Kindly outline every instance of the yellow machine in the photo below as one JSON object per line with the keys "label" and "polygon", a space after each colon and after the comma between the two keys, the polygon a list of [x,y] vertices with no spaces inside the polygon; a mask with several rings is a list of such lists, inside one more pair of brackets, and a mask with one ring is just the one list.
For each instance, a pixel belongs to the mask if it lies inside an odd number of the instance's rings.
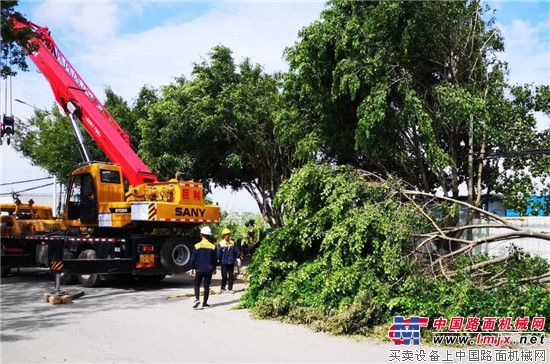
{"label": "yellow machine", "polygon": [[57,234],[66,230],[64,223],[59,219],[54,218],[51,207],[43,205],[36,205],[31,199],[27,204],[23,204],[17,197],[13,203],[0,203],[0,238],[2,251],[1,274],[5,277],[13,266],[48,266],[47,257],[41,248],[37,249],[28,249],[35,245],[25,243],[23,237],[28,236],[53,234]]}
{"label": "yellow machine", "polygon": [[[20,235],[19,244],[25,246],[27,251],[38,250],[43,254],[46,250],[51,269],[64,272],[62,283],[71,283],[76,274],[82,285],[90,287],[96,285],[104,275],[121,274],[131,274],[141,279],[158,280],[169,274],[182,273],[190,269],[190,258],[195,239],[181,234],[182,230],[205,224],[220,222],[220,206],[203,204],[203,184],[188,180],[181,174],[176,174],[174,179],[164,182],[159,181],[132,148],[129,137],[101,103],[56,45],[48,29],[26,20],[11,17],[15,29],[29,29],[34,35],[30,42],[37,47],[27,54],[50,84],[57,102],[71,120],[84,163],[73,172],[64,210],[63,221],[66,228],[53,233],[38,231]],[[112,163],[94,162],[81,134],[79,125],[83,126]]]}
{"label": "yellow machine", "polygon": [[121,168],[117,165],[101,163],[92,163],[84,166],[74,171],[64,214],[67,226],[136,229],[142,229],[149,230],[156,227],[181,227],[182,223],[197,224],[219,222],[220,216],[220,210],[218,206],[204,205],[202,184],[197,182],[174,179],[164,182],[144,183],[125,192]]}

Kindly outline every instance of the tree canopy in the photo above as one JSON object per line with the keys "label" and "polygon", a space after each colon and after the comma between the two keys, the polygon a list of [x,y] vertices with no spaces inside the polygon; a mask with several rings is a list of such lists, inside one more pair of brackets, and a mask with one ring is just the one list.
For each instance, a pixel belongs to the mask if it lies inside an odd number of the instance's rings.
{"label": "tree canopy", "polygon": [[[508,85],[507,66],[497,56],[504,50],[503,40],[490,15],[490,9],[478,1],[428,2],[360,2],[344,0],[328,2],[319,19],[300,31],[298,42],[286,50],[285,55],[290,67],[289,73],[267,74],[249,59],[235,63],[230,48],[215,46],[203,61],[195,64],[190,79],[179,77],[159,91],[148,86],[141,89],[133,106],[107,88],[106,106],[132,138],[133,146],[152,169],[160,171],[163,178],[171,178],[176,171],[187,172],[205,184],[207,191],[212,184],[235,189],[245,189],[254,197],[266,221],[273,226],[281,226],[284,206],[273,210],[272,204],[281,183],[308,160],[363,168],[384,177],[395,176],[426,192],[440,191],[454,198],[466,195],[471,203],[478,205],[493,193],[502,193],[507,206],[525,212],[529,196],[546,192],[549,187],[550,157],[540,151],[548,150],[548,130],[538,130],[534,111],[549,114],[550,88],[546,85]],[[3,16],[14,11],[15,2],[2,2]],[[8,45],[10,37],[2,37],[2,46]]]}
{"label": "tree canopy", "polygon": [[[42,167],[62,182],[68,185],[72,171],[82,162],[74,130],[70,119],[61,113],[60,109],[54,104],[50,111],[40,110],[35,110],[34,115],[27,120],[20,122],[14,142],[14,148],[30,160],[31,164]],[[95,160],[106,160],[105,155],[81,126],[81,131],[92,155]]]}
{"label": "tree canopy", "polygon": [[222,187],[237,189],[243,188],[254,197],[263,216],[271,226],[282,226],[282,210],[272,209],[272,202],[281,182],[290,176],[292,169],[300,165],[301,159],[295,157],[295,147],[283,144],[275,126],[285,110],[284,99],[279,91],[282,85],[280,75],[266,75],[260,66],[253,64],[248,58],[237,65],[232,57],[231,50],[222,46],[215,46],[203,62],[194,65],[191,79],[178,78],[174,83],[162,89],[162,97],[148,109],[148,118],[140,119],[141,141],[141,150],[147,163],[163,172],[182,170],[190,173],[192,177],[204,181],[210,181]]}
{"label": "tree canopy", "polygon": [[[538,97],[532,87],[516,87],[510,90],[506,82],[507,66],[496,57],[504,49],[502,37],[487,13],[489,9],[476,1],[372,2],[330,1],[319,20],[301,30],[298,42],[285,52],[291,70],[286,78],[285,92],[300,105],[301,116],[294,128],[303,132],[298,135],[297,143],[321,152],[322,159],[339,164],[348,164],[376,172],[382,176],[395,175],[426,192],[441,191],[456,198],[460,195],[459,186],[469,183],[468,196],[479,204],[482,192],[503,191],[496,183],[513,182],[515,195],[532,193],[534,188],[519,174],[515,180],[501,175],[497,163],[484,157],[507,151],[545,148],[548,139],[536,129],[533,114],[537,109],[534,99]],[[530,170],[540,178],[548,177],[546,171],[539,167]],[[534,157],[526,161],[528,166],[540,165],[541,158]],[[508,161],[504,167],[517,166],[519,159]],[[547,88],[538,88],[537,93],[548,93]]]}
{"label": "tree canopy", "polygon": [[28,69],[25,50],[19,44],[24,44],[26,48],[32,50],[33,48],[29,41],[32,37],[32,33],[29,29],[15,30],[11,21],[9,21],[10,15],[19,18],[25,18],[22,14],[16,11],[15,8],[18,4],[18,0],[5,0],[0,3],[0,34],[1,38],[0,49],[0,58],[1,65],[0,72],[0,76],[4,78],[18,74],[16,68],[25,71]]}

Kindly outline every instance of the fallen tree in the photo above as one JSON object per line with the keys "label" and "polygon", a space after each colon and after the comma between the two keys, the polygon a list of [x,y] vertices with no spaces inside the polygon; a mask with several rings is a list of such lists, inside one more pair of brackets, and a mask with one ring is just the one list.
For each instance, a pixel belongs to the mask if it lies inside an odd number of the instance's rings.
{"label": "fallen tree", "polygon": [[[474,264],[463,266],[458,270],[452,270],[458,262],[460,256],[470,254],[480,245],[500,242],[504,241],[509,242],[523,238],[535,238],[550,241],[549,233],[519,228],[507,219],[480,208],[464,201],[410,189],[403,188],[400,182],[389,182],[376,175],[357,168],[356,172],[368,183],[374,183],[379,187],[383,186],[396,191],[390,195],[401,194],[416,209],[420,216],[428,222],[432,229],[428,233],[414,234],[417,241],[413,253],[418,256],[423,257],[421,265],[427,267],[434,276],[441,275],[448,281],[461,272],[473,273],[480,277],[492,274],[483,269],[493,264],[498,265],[510,259],[509,255],[497,257]],[[488,228],[507,230],[499,234],[489,235],[474,239],[462,238],[477,229],[490,229]],[[550,283],[550,272],[544,274],[522,279],[521,282],[531,282]],[[460,222],[456,217],[458,210],[462,210],[467,217],[465,221]],[[500,286],[508,281],[504,278],[500,278],[493,286]],[[484,223],[481,224],[472,223],[473,217]],[[434,211],[440,214],[439,218],[434,217]],[[488,282],[495,281],[495,277],[491,276]],[[445,208],[440,208],[443,202]],[[451,221],[451,226],[446,222]],[[530,253],[524,253],[527,257]],[[444,255],[440,251],[445,251]]]}
{"label": "fallen tree", "polygon": [[[410,190],[403,190],[402,193],[428,222],[433,227],[433,231],[419,235],[420,240],[414,250],[419,254],[426,245],[435,241],[459,244],[460,248],[450,251],[446,254],[438,254],[437,250],[433,251],[427,249],[432,273],[439,272],[445,279],[450,280],[458,274],[460,270],[447,271],[448,267],[453,267],[458,261],[458,256],[472,253],[473,249],[480,245],[505,241],[511,242],[516,239],[525,238],[535,238],[550,241],[550,235],[544,232],[539,232],[528,229],[522,229],[512,224],[507,220],[499,216],[462,201],[442,196],[436,196],[421,192]],[[441,200],[465,208],[469,217],[475,215],[479,219],[484,220],[485,224],[471,224],[471,221],[466,220],[465,224],[461,226],[441,227],[435,220],[417,201],[420,196],[430,201],[424,205],[437,206]],[[498,265],[509,260],[511,256],[501,256],[475,264],[461,267],[462,272],[473,273],[480,277],[489,276],[489,282],[494,281],[494,276],[485,270],[490,265]],[[486,229],[488,228],[504,229],[508,230],[499,234],[486,236],[472,240],[461,238],[465,233],[478,229]],[[550,272],[540,275],[521,279],[521,282],[536,282],[545,283],[550,282]],[[507,278],[501,278],[492,287],[500,286],[507,282]]]}
{"label": "fallen tree", "polygon": [[[368,334],[375,326],[390,323],[396,315],[404,316],[419,315],[431,317],[476,316],[515,316],[550,316],[550,295],[546,284],[550,275],[550,263],[541,257],[528,255],[519,247],[511,246],[507,257],[490,257],[473,249],[481,243],[492,243],[526,236],[550,240],[546,234],[520,229],[502,218],[466,203],[405,188],[399,180],[384,180],[374,175],[348,167],[317,166],[310,164],[295,173],[281,188],[276,201],[287,213],[285,226],[276,230],[264,240],[248,270],[251,283],[241,302],[259,317],[268,317],[308,324],[318,329],[341,334]],[[501,227],[508,230],[501,234],[470,240],[464,238],[465,231],[481,227]],[[465,208],[470,223],[474,217],[486,220],[487,224],[459,225],[458,212]]]}

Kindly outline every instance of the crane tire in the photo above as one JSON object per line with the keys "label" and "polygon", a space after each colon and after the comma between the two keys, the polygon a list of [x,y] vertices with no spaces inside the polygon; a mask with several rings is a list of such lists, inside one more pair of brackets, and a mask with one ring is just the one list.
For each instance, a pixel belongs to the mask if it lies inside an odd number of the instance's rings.
{"label": "crane tire", "polygon": [[1,277],[6,277],[10,274],[12,266],[12,264],[1,265]]}
{"label": "crane tire", "polygon": [[166,240],[160,250],[160,260],[163,267],[168,274],[179,274],[184,273],[191,268],[190,262],[194,244],[192,240],[186,237],[179,236],[175,237],[172,237]]}
{"label": "crane tire", "polygon": [[[100,283],[101,279],[99,274],[87,274],[85,275],[78,275],[78,279],[81,285],[88,288],[96,287]],[[92,249],[88,249],[83,251],[79,254],[78,259],[96,259],[96,252]]]}
{"label": "crane tire", "polygon": [[[63,285],[69,285],[76,284],[78,280],[76,276],[76,275],[69,273],[71,272],[62,271],[60,274],[60,284]],[[63,254],[63,260],[70,259],[74,259],[74,254],[67,249],[64,249]]]}

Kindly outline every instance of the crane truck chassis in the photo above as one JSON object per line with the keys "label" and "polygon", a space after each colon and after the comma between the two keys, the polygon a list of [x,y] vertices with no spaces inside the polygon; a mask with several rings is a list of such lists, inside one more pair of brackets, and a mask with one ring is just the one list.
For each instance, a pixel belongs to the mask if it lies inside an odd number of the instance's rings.
{"label": "crane truck chassis", "polygon": [[[22,31],[30,29],[34,35],[29,44],[21,44],[29,57],[49,82],[57,102],[71,120],[83,162],[72,174],[61,222],[51,229],[38,229],[38,220],[25,223],[14,216],[2,218],[2,249],[2,267],[17,265],[36,266],[49,266],[52,271],[60,273],[62,284],[72,283],[76,276],[84,287],[96,286],[104,274],[131,274],[143,279],[158,280],[169,274],[183,273],[190,269],[190,257],[193,246],[199,239],[181,235],[159,234],[158,231],[173,231],[192,228],[205,223],[216,223],[220,221],[220,208],[216,205],[205,205],[203,201],[203,185],[188,179],[184,174],[176,173],[174,178],[161,183],[131,147],[130,139],[72,66],[57,46],[48,29],[15,15],[10,18],[16,30]],[[108,157],[110,162],[94,162],[78,125],[83,127]],[[15,228],[23,226],[36,226],[29,230]]]}
{"label": "crane truck chassis", "polygon": [[[54,271],[60,271],[60,284],[73,284],[78,280],[85,287],[95,287],[107,275],[132,274],[141,280],[154,281],[163,279],[166,275],[183,273],[190,269],[190,257],[193,246],[199,239],[188,236],[157,235],[154,230],[145,233],[147,227],[179,227],[184,223],[191,225],[215,221],[204,218],[208,211],[204,206],[188,207],[174,207],[174,214],[182,218],[166,219],[159,218],[159,204],[155,202],[142,202],[122,203],[99,212],[91,197],[81,198],[79,191],[90,196],[89,192],[78,190],[80,183],[73,183],[65,208],[64,219],[57,219],[52,216],[52,208],[48,206],[28,204],[23,204],[17,199],[13,204],[0,204],[1,214],[2,276],[6,275],[12,267],[49,267]],[[123,183],[114,183],[113,178],[119,167],[114,165],[93,164],[83,167],[84,170],[102,169],[96,173],[100,176],[106,172],[111,178],[93,183],[93,174],[73,174],[73,178],[80,178],[91,181],[84,184],[84,189],[93,187],[100,196],[102,189],[118,186],[119,192],[123,192]],[[179,185],[187,196],[201,190],[200,184],[171,180],[169,185]],[[94,228],[84,226],[66,226],[65,221],[76,221],[86,224],[96,221],[98,226]],[[112,227],[113,222],[118,225],[130,223],[136,227],[121,229]],[[194,194],[202,200],[202,195]]]}
{"label": "crane truck chassis", "polygon": [[21,203],[17,195],[14,193],[14,203],[0,203],[0,229],[1,233],[0,237],[1,247],[1,273],[2,277],[7,276],[12,267],[29,266],[38,266],[47,267],[47,256],[44,256],[42,247],[37,246],[25,243],[22,238],[26,235],[33,236],[37,234],[44,235],[60,233],[66,230],[65,226],[61,220],[53,218],[52,208],[44,205],[36,205],[32,199],[26,204]]}

